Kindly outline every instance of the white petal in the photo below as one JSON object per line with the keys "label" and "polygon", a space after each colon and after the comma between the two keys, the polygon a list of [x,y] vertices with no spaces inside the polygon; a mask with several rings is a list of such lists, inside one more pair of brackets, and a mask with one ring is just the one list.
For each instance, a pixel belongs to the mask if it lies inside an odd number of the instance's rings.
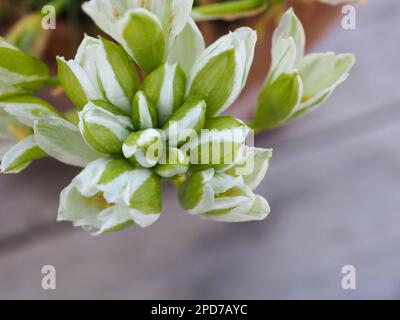
{"label": "white petal", "polygon": [[82,137],[77,127],[71,123],[61,118],[49,116],[47,117],[43,117],[36,121],[34,129],[36,142],[40,147],[43,150],[52,157],[64,163],[75,166],[82,167],[102,156],[101,154],[94,151],[88,146]]}

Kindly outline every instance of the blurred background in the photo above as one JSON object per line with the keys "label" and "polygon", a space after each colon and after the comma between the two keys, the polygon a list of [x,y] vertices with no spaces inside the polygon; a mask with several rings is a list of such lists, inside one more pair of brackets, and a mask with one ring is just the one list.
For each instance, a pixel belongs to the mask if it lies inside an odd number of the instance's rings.
{"label": "blurred background", "polygon": [[[357,54],[357,63],[348,79],[322,108],[300,120],[277,130],[256,136],[256,146],[275,149],[269,172],[257,191],[269,200],[272,210],[266,221],[240,224],[223,224],[201,220],[185,213],[179,208],[173,186],[165,184],[164,211],[159,221],[145,230],[135,226],[118,233],[94,238],[81,229],[74,229],[69,223],[55,223],[59,193],[79,171],[50,160],[37,161],[21,174],[0,177],[0,298],[49,299],[282,299],[329,299],[400,298],[400,147],[400,2],[396,0],[369,0],[367,6],[357,6],[357,30],[347,31],[342,29],[340,8],[315,9],[312,4],[302,4],[298,14],[308,21],[306,27],[311,44],[309,51],[351,52]],[[57,53],[70,58],[81,38],[81,28],[93,35],[97,32],[93,24],[81,20],[78,10],[71,10],[58,19],[57,29],[51,32],[48,43],[36,53],[48,60]],[[269,26],[262,25],[267,32],[261,33],[260,44],[248,89],[230,112],[246,116],[253,105],[260,79],[260,70],[268,70],[269,51],[262,46],[270,42]],[[0,32],[4,35],[17,18],[32,9],[15,1],[0,0]],[[42,267],[49,264],[55,266],[57,273],[57,289],[46,291],[41,288]],[[357,290],[342,290],[342,270],[346,264],[356,267]],[[231,24],[203,25],[209,41],[217,34],[232,28]],[[40,93],[61,108],[67,108],[68,101],[49,92]],[[259,19],[235,24],[259,24]]]}

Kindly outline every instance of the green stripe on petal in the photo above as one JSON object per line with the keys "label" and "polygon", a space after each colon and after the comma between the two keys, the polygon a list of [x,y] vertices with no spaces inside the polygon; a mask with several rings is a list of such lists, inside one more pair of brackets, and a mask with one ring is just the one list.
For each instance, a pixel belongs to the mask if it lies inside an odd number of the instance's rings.
{"label": "green stripe on petal", "polygon": [[88,98],[85,91],[79,81],[77,77],[63,57],[57,57],[58,73],[58,77],[63,88],[67,96],[78,109],[82,109],[88,102]]}
{"label": "green stripe on petal", "polygon": [[233,32],[220,38],[203,52],[194,64],[189,75],[186,90],[186,96],[200,98],[205,100],[207,105],[207,118],[220,114],[230,106],[240,94],[246,82],[247,78],[254,55],[254,51],[256,40],[256,32],[248,28],[240,28]]}
{"label": "green stripe on petal", "polygon": [[43,158],[47,154],[38,147],[36,143],[33,135],[32,135],[19,142],[6,153],[2,159],[1,164],[1,172],[6,173],[17,173],[21,171],[27,167],[33,160]]}
{"label": "green stripe on petal", "polygon": [[[14,86],[22,89],[31,90],[35,90],[41,87],[49,75],[48,67],[43,63],[37,59],[32,57],[18,49],[0,37],[0,82],[4,82],[10,85],[9,89]],[[3,85],[3,91],[5,91],[4,87]]]}
{"label": "green stripe on petal", "polygon": [[166,45],[166,37],[159,20],[154,14],[144,9],[140,8],[139,9],[135,9],[126,14],[122,19],[119,26],[122,31],[122,44],[138,65],[148,74],[164,62]]}
{"label": "green stripe on petal", "polygon": [[159,117],[160,125],[164,125],[165,123],[180,106],[182,105],[185,92],[186,76],[178,64],[170,64],[166,63],[158,68],[146,77],[143,86],[143,90],[150,99],[156,103]]}
{"label": "green stripe on petal", "polygon": [[256,118],[256,128],[272,129],[286,122],[296,111],[297,106],[300,102],[303,92],[302,81],[297,71],[291,74],[282,74],[274,81],[269,83],[264,87],[262,89],[259,95],[257,103]]}
{"label": "green stripe on petal", "polygon": [[135,96],[132,106],[132,119],[135,129],[142,130],[158,127],[158,119],[157,108],[153,102],[145,95],[143,91],[138,91]]}
{"label": "green stripe on petal", "polygon": [[91,102],[87,104],[83,110],[79,114],[80,121],[79,124],[79,128],[86,142],[98,152],[108,154],[122,154],[122,145],[126,138],[129,134],[132,126],[128,117],[116,115],[98,106]]}
{"label": "green stripe on petal", "polygon": [[[147,179],[142,182],[140,186],[137,186],[137,182],[131,180],[129,188],[130,198],[129,197],[130,208],[136,209],[142,213],[150,215],[156,214],[160,214],[162,207],[162,188],[160,178],[154,174],[150,170],[146,170],[148,173]],[[136,175],[139,170],[142,171],[146,169],[136,169],[134,173],[136,173]]]}
{"label": "green stripe on petal", "polygon": [[209,211],[213,203],[215,194],[212,187],[209,183],[213,177],[214,173],[214,169],[208,169],[210,170],[201,171],[193,173],[189,179],[188,179],[179,186],[178,193],[179,201],[182,207],[186,211],[191,214],[201,214]]}
{"label": "green stripe on petal", "polygon": [[130,113],[130,106],[135,94],[139,87],[139,79],[134,66],[129,57],[121,47],[114,43],[101,37],[100,38],[100,50],[98,50],[97,59],[96,63],[99,80],[100,81],[106,97],[110,102],[128,114]]}
{"label": "green stripe on petal", "polygon": [[186,142],[193,134],[197,133],[200,129],[204,127],[205,122],[206,108],[206,104],[204,101],[194,100],[189,100],[181,107],[177,110],[169,120],[162,128],[163,131],[168,141],[170,147],[174,147],[179,146]]}

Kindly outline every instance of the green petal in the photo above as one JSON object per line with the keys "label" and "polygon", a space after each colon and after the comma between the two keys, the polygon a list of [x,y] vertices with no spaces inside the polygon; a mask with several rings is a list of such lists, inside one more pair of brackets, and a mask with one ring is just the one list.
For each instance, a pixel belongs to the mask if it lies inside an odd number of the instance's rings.
{"label": "green petal", "polygon": [[34,90],[40,88],[49,75],[49,71],[47,66],[37,59],[32,57],[25,53],[24,53],[0,37],[0,79],[7,79],[8,84],[14,85],[20,88],[28,90]]}
{"label": "green petal", "polygon": [[182,104],[185,92],[186,76],[178,64],[170,64],[166,63],[158,68],[146,77],[143,86],[143,90],[150,99],[156,103],[157,107],[160,124],[163,125]]}
{"label": "green petal", "polygon": [[166,39],[165,35],[159,20],[155,15],[148,11],[140,8],[141,9],[134,9],[121,19],[122,38],[123,40],[122,44],[138,65],[148,74],[164,62],[166,45],[165,39]]}
{"label": "green petal", "polygon": [[118,107],[126,113],[130,114],[130,105],[139,87],[139,79],[134,66],[129,57],[121,47],[114,43],[101,37],[100,40],[101,45],[97,59],[97,67],[99,75],[99,79],[105,92],[107,99],[114,105]]}
{"label": "green petal", "polygon": [[214,169],[208,169],[210,170],[201,171],[193,173],[190,178],[186,180],[183,184],[179,186],[178,193],[179,201],[181,205],[184,210],[191,214],[201,214],[205,212],[209,211],[213,203],[215,195],[211,185],[209,184],[214,174]]}
{"label": "green petal", "polygon": [[78,79],[64,58],[60,57],[57,57],[58,73],[58,77],[63,88],[65,92],[68,97],[78,109],[82,109],[86,105],[88,101],[88,97],[87,97],[85,92]]}
{"label": "green petal", "polygon": [[133,101],[132,108],[132,119],[135,129],[142,130],[153,128],[158,128],[158,119],[157,108],[153,102],[145,95],[143,91],[138,91]]}
{"label": "green petal", "polygon": [[91,102],[87,104],[83,110],[79,114],[80,121],[79,124],[79,128],[86,142],[95,150],[101,153],[108,154],[122,154],[122,145],[124,141],[129,134],[133,127],[129,118],[124,116],[117,115]]}
{"label": "green petal", "polygon": [[204,101],[194,100],[188,100],[182,107],[177,110],[169,120],[162,128],[163,131],[168,141],[170,147],[174,147],[182,145],[188,139],[202,128],[204,127],[205,121],[206,105]]}
{"label": "green petal", "polygon": [[266,85],[261,91],[258,98],[256,114],[255,120],[256,128],[272,129],[286,122],[294,113],[300,101],[302,94],[302,82],[297,72],[290,74],[282,74],[274,81]]}

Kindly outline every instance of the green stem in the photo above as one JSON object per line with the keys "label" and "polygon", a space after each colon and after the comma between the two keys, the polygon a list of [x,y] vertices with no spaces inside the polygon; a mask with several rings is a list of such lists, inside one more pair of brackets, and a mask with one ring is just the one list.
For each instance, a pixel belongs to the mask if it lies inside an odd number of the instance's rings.
{"label": "green stem", "polygon": [[50,87],[56,87],[60,85],[60,83],[58,77],[49,77],[45,80],[44,84],[45,86]]}
{"label": "green stem", "polygon": [[248,11],[256,9],[262,5],[270,2],[266,0],[241,0],[239,1],[230,1],[222,3],[218,3],[206,5],[199,6],[194,8],[192,12],[196,13],[208,15],[215,15],[226,14],[239,13]]}

